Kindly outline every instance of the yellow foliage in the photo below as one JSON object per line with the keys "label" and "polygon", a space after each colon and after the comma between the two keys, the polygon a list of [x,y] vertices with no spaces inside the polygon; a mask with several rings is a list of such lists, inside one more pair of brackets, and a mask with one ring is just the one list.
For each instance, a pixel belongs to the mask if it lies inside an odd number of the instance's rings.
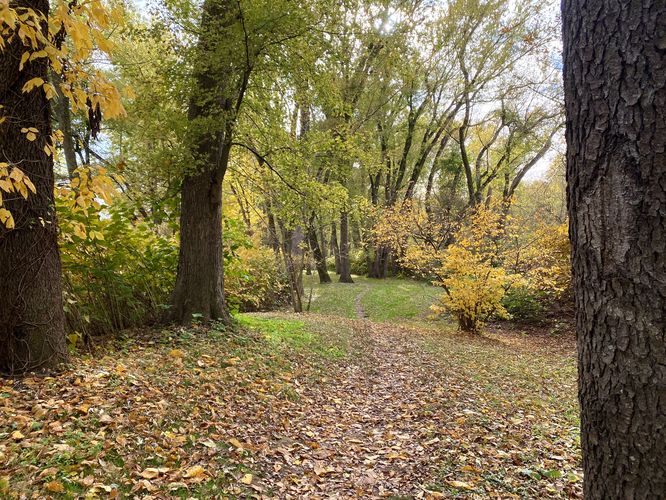
{"label": "yellow foliage", "polygon": [[113,181],[119,182],[123,180],[119,176],[108,173],[105,168],[86,166],[78,168],[68,186],[61,186],[56,189],[57,200],[73,214],[80,213],[81,217],[76,220],[72,217],[62,220],[60,226],[63,238],[70,240],[74,237],[81,239],[104,240],[104,235],[99,231],[92,230],[88,231],[86,227],[90,208],[94,212],[89,216],[98,219],[100,210],[102,210],[104,205],[110,205],[113,197],[117,191]]}
{"label": "yellow foliage", "polygon": [[[28,7],[17,7],[8,1],[0,1],[0,52],[5,48],[9,40],[19,38],[25,47],[18,66],[20,72],[32,61],[45,58],[53,71],[61,75],[60,90],[69,100],[74,111],[86,111],[90,108],[99,110],[105,118],[117,118],[125,114],[118,90],[90,60],[95,52],[109,55],[115,49],[109,38],[109,33],[123,22],[123,12],[118,8],[110,9],[100,0],[84,0],[80,2],[70,2],[66,0],[51,1],[51,12],[49,16]],[[10,230],[13,226],[13,219],[3,204],[2,192],[8,193],[17,192],[27,199],[28,191],[35,192],[33,183],[24,174],[20,179],[10,178],[10,174],[18,170],[15,166],[0,163],[0,207],[4,210],[0,223]],[[40,77],[29,79],[21,90],[26,93],[39,91],[44,93],[48,100],[57,96],[55,87]],[[32,126],[21,130],[27,141],[37,141],[40,131]],[[53,156],[55,140],[45,137],[44,151],[49,155]],[[7,116],[0,116],[0,123],[5,120]],[[68,42],[64,43],[63,35],[67,37]]]}
{"label": "yellow foliage", "polygon": [[495,210],[480,206],[472,216],[469,223],[457,231],[455,238],[456,242],[447,248],[441,268],[437,274],[442,277],[434,283],[442,286],[446,292],[441,298],[441,304],[433,306],[433,311],[438,314],[449,312],[458,320],[460,328],[466,331],[478,332],[488,318],[492,316],[508,319],[510,315],[501,302],[509,288],[523,281],[523,276],[503,266],[508,255],[503,243],[508,238],[510,221]]}

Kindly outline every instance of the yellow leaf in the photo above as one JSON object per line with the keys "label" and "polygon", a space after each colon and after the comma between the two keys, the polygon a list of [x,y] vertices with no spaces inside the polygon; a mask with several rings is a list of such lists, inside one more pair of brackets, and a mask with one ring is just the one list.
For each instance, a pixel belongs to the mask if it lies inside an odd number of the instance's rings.
{"label": "yellow leaf", "polygon": [[176,358],[182,358],[185,356],[183,351],[178,349],[172,349],[168,354],[169,357]]}
{"label": "yellow leaf", "polygon": [[55,493],[64,493],[65,489],[63,485],[58,481],[52,481],[45,484],[45,488],[49,491]]}
{"label": "yellow leaf", "polygon": [[19,71],[22,71],[23,68],[25,63],[27,62],[30,57],[30,52],[26,51],[22,55],[19,67]]}
{"label": "yellow leaf", "polygon": [[14,220],[12,214],[7,210],[3,208],[0,208],[0,223],[4,224],[7,229],[13,229],[15,226]]}
{"label": "yellow leaf", "polygon": [[201,466],[197,465],[197,466],[190,467],[183,476],[185,478],[191,479],[196,478],[200,478],[206,475],[206,473],[205,469]]}
{"label": "yellow leaf", "polygon": [[450,486],[454,488],[461,489],[469,490],[474,489],[472,485],[466,482],[453,480],[449,480],[445,482]]}
{"label": "yellow leaf", "polygon": [[17,430],[18,431],[14,431],[11,435],[12,439],[16,440],[16,441],[24,439],[25,436],[19,431]]}
{"label": "yellow leaf", "polygon": [[146,469],[140,473],[140,476],[145,479],[153,479],[159,476],[160,474],[159,470],[156,468],[148,468]]}
{"label": "yellow leaf", "polygon": [[242,444],[238,439],[234,438],[230,438],[228,442],[233,446],[236,448],[241,448],[242,450],[243,446]]}
{"label": "yellow leaf", "polygon": [[241,482],[244,484],[249,485],[252,483],[253,479],[253,475],[251,474],[246,474],[241,478]]}
{"label": "yellow leaf", "polygon": [[30,92],[33,88],[38,87],[40,87],[45,83],[43,79],[39,77],[37,77],[27,81],[21,90],[25,93]]}

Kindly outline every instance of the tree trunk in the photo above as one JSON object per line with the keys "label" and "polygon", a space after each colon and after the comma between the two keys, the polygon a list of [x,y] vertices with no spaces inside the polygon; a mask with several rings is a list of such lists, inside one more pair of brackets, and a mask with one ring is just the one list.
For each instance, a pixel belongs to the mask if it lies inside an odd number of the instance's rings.
{"label": "tree trunk", "polygon": [[199,56],[194,69],[195,84],[188,111],[190,149],[193,161],[192,172],[185,175],[181,189],[180,246],[178,269],[175,288],[172,297],[171,319],[180,324],[189,325],[195,314],[202,321],[219,320],[226,324],[231,324],[231,318],[225,303],[224,293],[222,227],[222,184],[228,165],[236,116],[243,98],[251,68],[247,67],[241,78],[240,88],[236,89],[230,83],[232,76],[228,67],[217,59],[224,56],[217,49],[218,40],[231,23],[237,22],[231,13],[232,3],[204,0],[202,19],[198,48]]}
{"label": "tree trunk", "polygon": [[316,230],[314,226],[314,218],[311,219],[308,229],[308,241],[314,257],[316,269],[318,274],[320,283],[331,283],[332,281],[326,267],[326,262],[317,238]]}
{"label": "tree trunk", "polygon": [[666,242],[666,27],[666,5],[663,1],[567,0],[563,2],[564,65],[567,120],[567,171],[579,356],[579,382],[585,498],[591,499],[666,499],[666,260],[663,253]]}
{"label": "tree trunk", "polygon": [[340,250],[338,242],[337,234],[337,230],[335,222],[331,222],[331,242],[332,252],[334,253],[335,265],[335,270],[336,274],[340,275],[341,271],[341,267]]}
{"label": "tree trunk", "polygon": [[293,244],[299,239],[298,232],[287,229],[281,221],[279,223],[282,235],[282,253],[285,265],[285,269],[289,278],[291,300],[294,312],[298,313],[303,312],[303,301],[304,291],[302,273],[303,264],[302,259],[296,259],[295,256],[299,257],[301,253],[298,244]]}
{"label": "tree trunk", "polygon": [[348,213],[342,210],[340,218],[340,248],[339,252],[340,256],[340,273],[339,282],[344,283],[353,283],[353,280],[351,276],[350,262],[349,257],[349,234]]}
{"label": "tree trunk", "polygon": [[56,90],[57,98],[54,102],[54,108],[56,120],[59,128],[62,133],[62,146],[69,178],[72,179],[78,166],[76,156],[76,140],[73,134],[72,125],[72,120],[69,100],[63,93],[60,87],[62,80],[61,75],[51,71],[54,87]]}
{"label": "tree trunk", "polygon": [[379,279],[384,279],[387,277],[389,254],[390,256],[390,250],[386,246],[380,245],[375,249],[375,253],[370,270],[369,277]]}
{"label": "tree trunk", "polygon": [[[0,53],[0,95],[1,113],[6,119],[0,126],[0,161],[8,164],[7,168],[19,167],[35,184],[36,194],[31,193],[26,200],[19,196],[4,195],[5,208],[13,214],[16,227],[11,231],[0,225],[0,372],[11,373],[53,369],[67,360],[62,299],[61,267],[57,244],[57,224],[54,203],[54,182],[53,159],[43,151],[51,134],[50,104],[41,88],[27,93],[19,92],[26,82],[33,78],[47,79],[47,60],[41,57],[30,62],[19,72],[19,63],[26,48],[17,36],[13,36]],[[48,15],[49,3],[44,0],[24,0],[11,4],[15,8],[26,7]],[[20,129],[30,127],[38,129],[37,139],[30,142]]]}
{"label": "tree trunk", "polygon": [[230,320],[224,297],[222,222],[222,214],[221,210],[222,196],[221,180],[215,180],[208,171],[194,176],[185,177],[181,191],[180,248],[177,278],[172,300],[173,307],[170,318],[180,324],[190,324],[195,314],[201,321],[220,320],[227,322]]}

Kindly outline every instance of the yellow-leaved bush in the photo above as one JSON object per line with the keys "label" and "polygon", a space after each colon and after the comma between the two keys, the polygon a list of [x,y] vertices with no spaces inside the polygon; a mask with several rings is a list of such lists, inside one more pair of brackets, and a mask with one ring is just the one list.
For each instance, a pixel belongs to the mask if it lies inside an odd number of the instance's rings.
{"label": "yellow-leaved bush", "polygon": [[526,317],[525,310],[531,307],[539,308],[542,302],[560,300],[570,288],[570,247],[566,223],[535,223],[527,231],[525,222],[513,217],[509,206],[500,204],[477,205],[462,224],[458,219],[437,218],[412,204],[403,204],[385,211],[373,230],[375,243],[390,247],[402,267],[444,289],[444,293],[432,309],[436,316],[451,314],[464,331],[478,332],[490,318],[510,319],[514,313],[520,317]]}
{"label": "yellow-leaved bush", "polygon": [[524,282],[523,276],[506,265],[505,261],[510,253],[506,247],[506,242],[511,240],[509,216],[503,217],[500,211],[496,211],[480,205],[471,217],[469,223],[460,227],[455,236],[455,242],[444,251],[441,268],[436,273],[438,277],[433,283],[444,288],[440,303],[432,306],[433,311],[437,314],[448,312],[456,318],[461,330],[477,333],[491,316],[507,319],[511,316],[502,303],[504,296],[510,287]]}

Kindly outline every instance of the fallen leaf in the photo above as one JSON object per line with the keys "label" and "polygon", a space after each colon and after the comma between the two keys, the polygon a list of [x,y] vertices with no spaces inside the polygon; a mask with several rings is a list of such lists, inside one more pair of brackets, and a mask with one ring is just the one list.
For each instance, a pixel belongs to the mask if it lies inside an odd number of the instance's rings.
{"label": "fallen leaf", "polygon": [[52,481],[45,484],[45,488],[49,491],[55,493],[64,493],[65,489],[63,485],[58,481]]}
{"label": "fallen leaf", "polygon": [[470,490],[474,488],[472,485],[466,482],[454,480],[447,480],[446,483],[450,486],[454,488],[461,489]]}
{"label": "fallen leaf", "polygon": [[140,476],[145,479],[153,479],[159,476],[160,474],[159,470],[156,468],[148,468],[146,469],[140,473]]}
{"label": "fallen leaf", "polygon": [[249,485],[252,483],[253,479],[253,475],[251,474],[246,474],[241,478],[241,482],[244,484]]}
{"label": "fallen leaf", "polygon": [[230,438],[228,442],[233,446],[236,448],[241,448],[242,450],[243,446],[242,444],[238,439],[234,438]]}
{"label": "fallen leaf", "polygon": [[198,465],[196,466],[190,467],[182,477],[190,479],[195,478],[200,478],[206,475],[206,471],[205,470],[202,466]]}

